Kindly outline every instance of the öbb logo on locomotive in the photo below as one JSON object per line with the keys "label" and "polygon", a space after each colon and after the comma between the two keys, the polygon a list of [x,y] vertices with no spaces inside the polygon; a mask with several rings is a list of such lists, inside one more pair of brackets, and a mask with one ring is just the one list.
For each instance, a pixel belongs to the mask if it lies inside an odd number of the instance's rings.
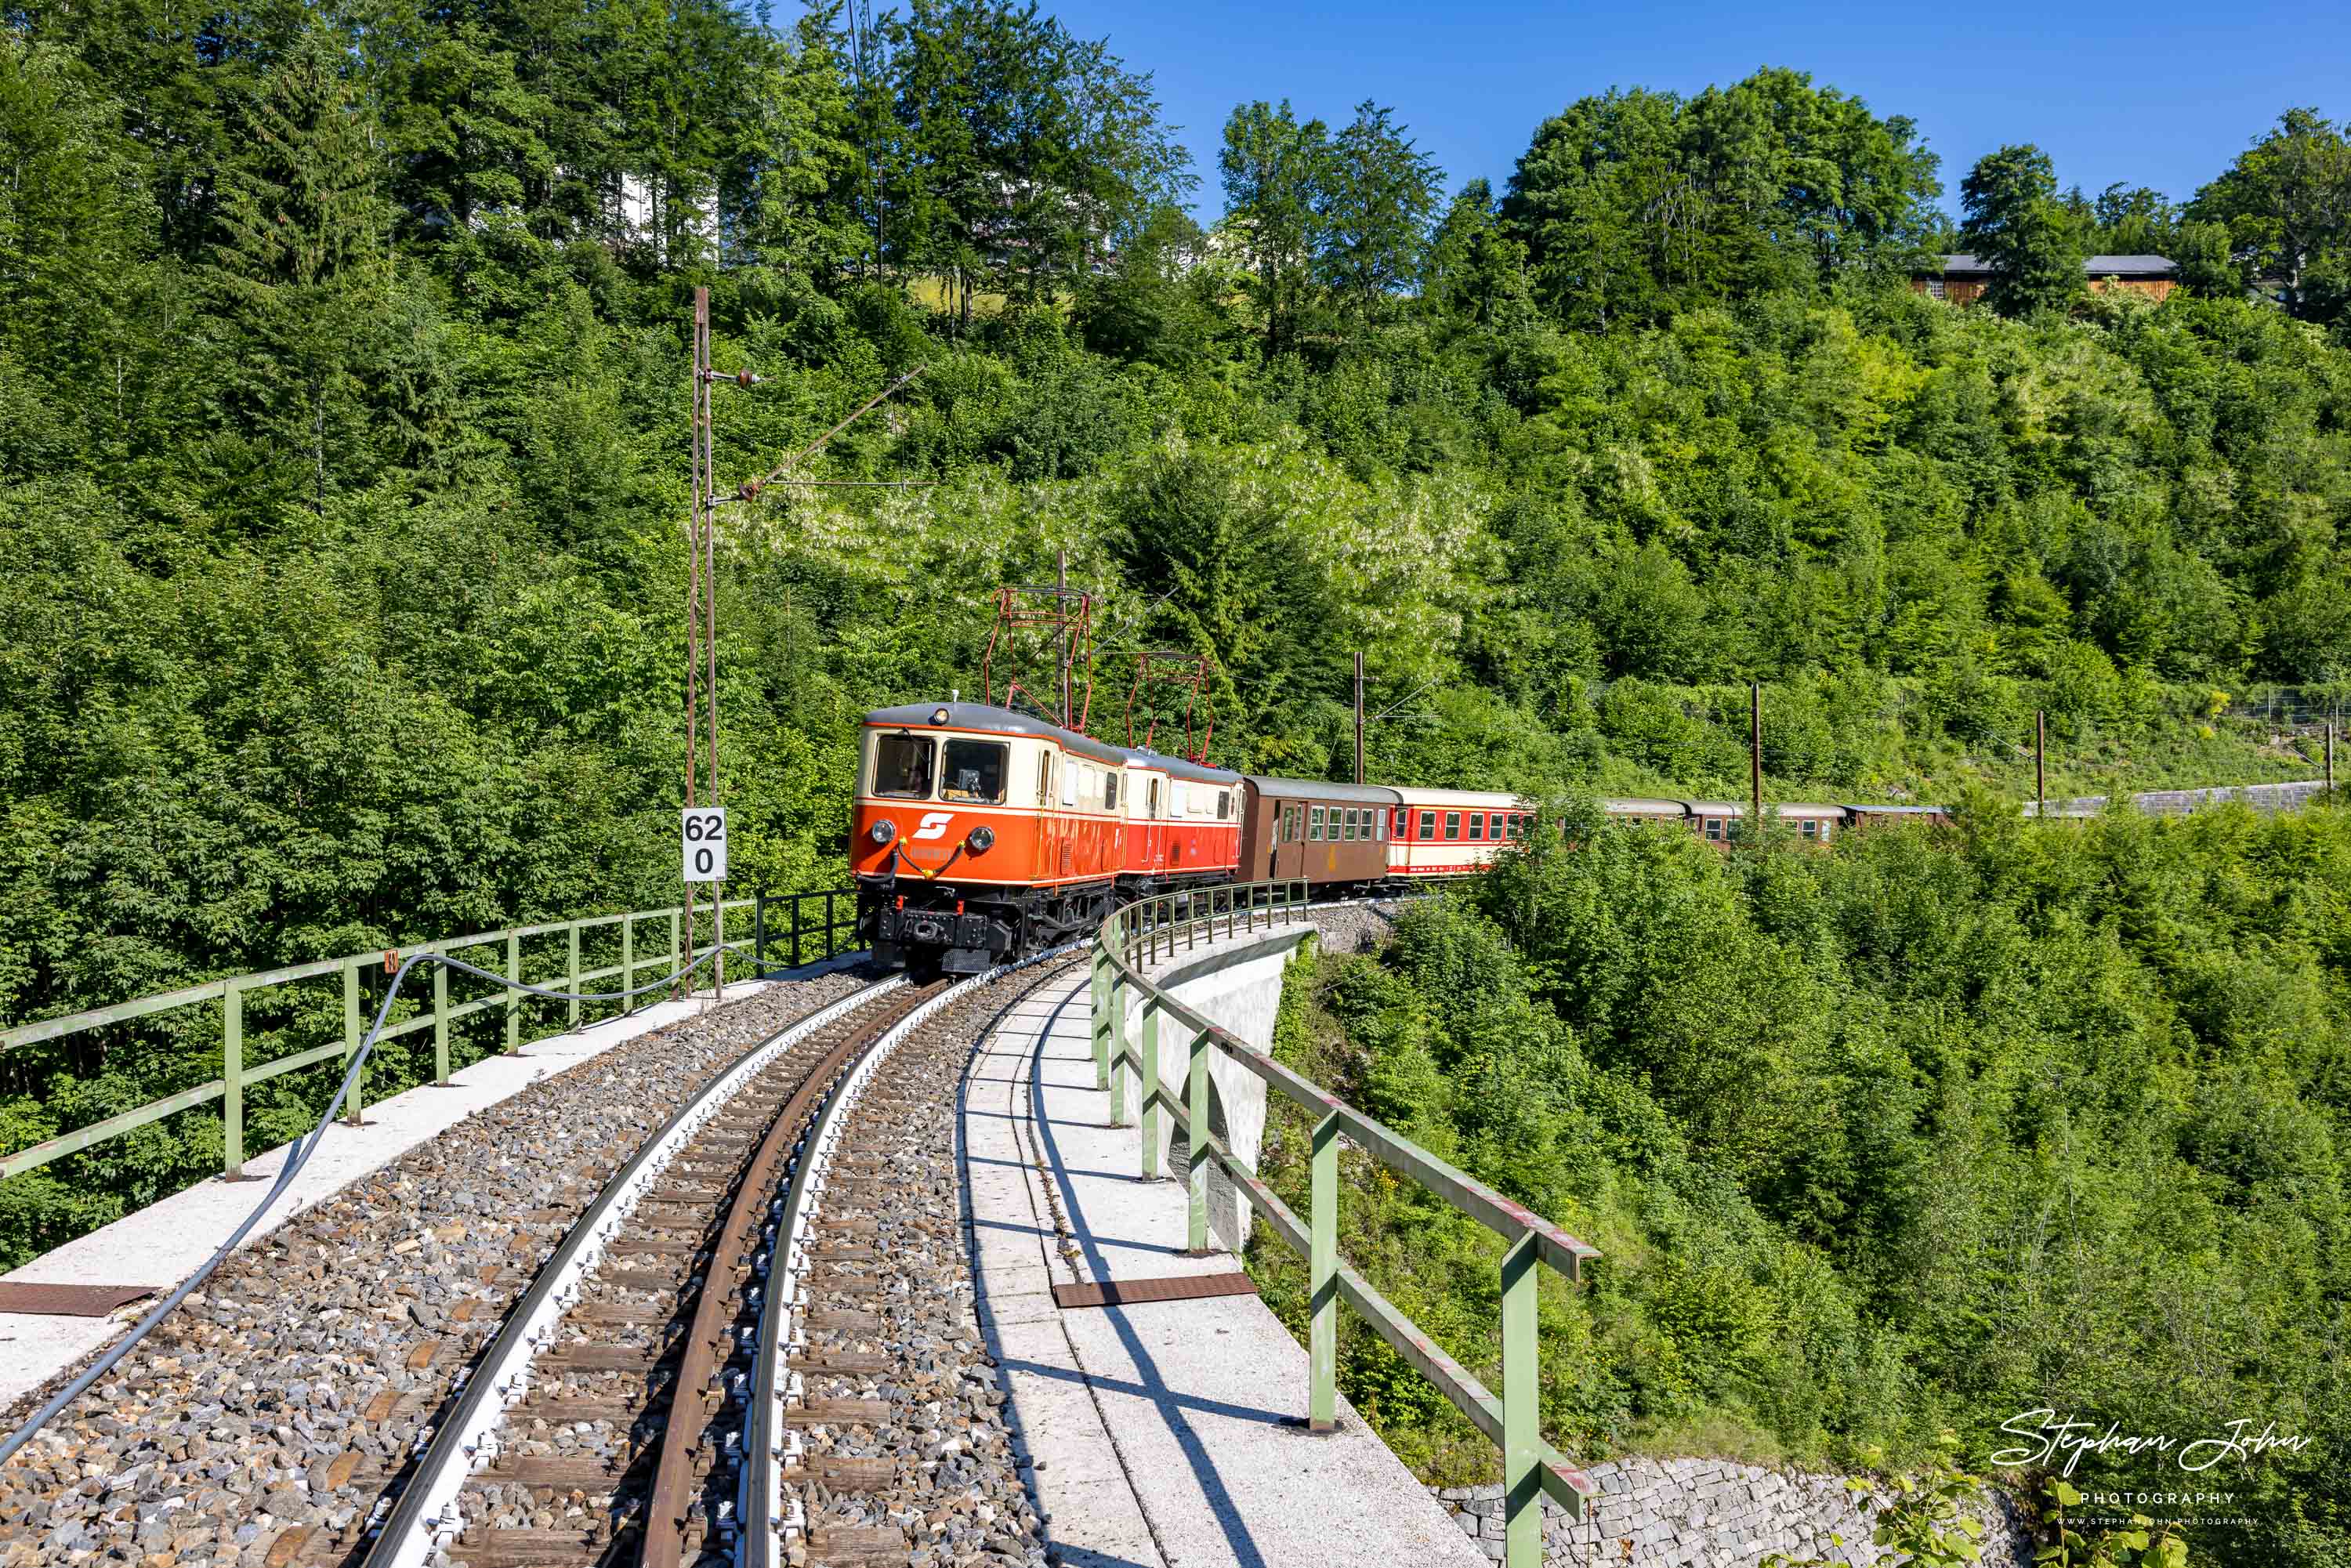
{"label": "\u00f6bb logo on locomotive", "polygon": [[[1534,821],[1534,801],[1516,793],[1336,783],[1248,775],[1097,739],[1029,715],[986,704],[954,702],[880,709],[863,719],[850,856],[859,892],[861,930],[879,963],[925,972],[967,974],[1079,937],[1097,927],[1115,905],[1157,894],[1235,882],[1301,880],[1318,896],[1363,895],[1479,872]],[[1671,824],[1718,845],[1729,842],[1748,809],[1735,802],[1655,799],[1603,801],[1611,818]],[[1872,821],[1940,813],[1934,808],[1789,804],[1775,807],[1782,821],[1812,843]]]}

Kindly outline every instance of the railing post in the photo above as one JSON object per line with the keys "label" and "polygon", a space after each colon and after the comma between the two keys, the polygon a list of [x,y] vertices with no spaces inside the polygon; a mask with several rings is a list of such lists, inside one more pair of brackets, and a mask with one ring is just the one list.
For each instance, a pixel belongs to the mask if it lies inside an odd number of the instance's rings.
{"label": "railing post", "polygon": [[1097,1089],[1107,1088],[1111,1031],[1113,1025],[1112,998],[1116,988],[1110,956],[1098,946],[1094,959],[1092,978],[1092,1035]]}
{"label": "railing post", "polygon": [[1538,1261],[1533,1234],[1523,1233],[1505,1249],[1500,1267],[1501,1301],[1506,1564],[1510,1568],[1542,1568],[1544,1542],[1539,1467],[1543,1446],[1540,1435],[1540,1382],[1537,1328]]}
{"label": "railing post", "polygon": [[802,899],[796,895],[792,904],[790,934],[791,945],[791,962],[794,968],[799,967],[803,962],[802,937],[803,924],[802,917]]}
{"label": "railing post", "polygon": [[724,933],[724,903],[720,888],[714,886],[712,904],[714,996],[722,991],[725,981],[726,957]]}
{"label": "railing post", "polygon": [[[362,1014],[360,980],[361,959],[356,956],[345,962],[343,969],[343,987],[346,1071],[358,1053],[364,1039],[365,1021]],[[347,1100],[346,1122],[352,1126],[362,1125],[365,1072],[363,1068],[353,1079]]]}
{"label": "railing post", "polygon": [[567,1025],[576,1029],[580,1018],[581,1005],[578,998],[581,967],[580,923],[575,920],[567,926],[569,967],[566,978],[566,991],[570,994],[567,1006],[568,1013]]}
{"label": "railing post", "polygon": [[1318,1121],[1312,1135],[1310,1281],[1311,1336],[1310,1428],[1315,1431],[1331,1431],[1336,1426],[1337,1223],[1339,1120],[1335,1111]]}
{"label": "railing post", "polygon": [[1229,940],[1235,934],[1235,890],[1227,889],[1225,901],[1227,904],[1226,914],[1227,919],[1226,936]]}
{"label": "railing post", "polygon": [[[678,974],[682,962],[679,950],[680,937],[680,911],[674,907],[669,913],[670,936],[669,951],[669,967],[674,977]],[[690,995],[691,982],[689,978],[686,983]]]}
{"label": "railing post", "polygon": [[[1109,1127],[1123,1127],[1126,1125],[1126,1059],[1128,1045],[1123,1017],[1116,1020],[1112,1040],[1107,1087],[1110,1102]],[[1144,1004],[1148,1006],[1148,991],[1144,992]]]}
{"label": "railing post", "polygon": [[1211,1158],[1208,1148],[1210,1082],[1208,1068],[1212,1046],[1209,1035],[1202,1030],[1191,1039],[1186,1065],[1187,1202],[1187,1249],[1191,1256],[1205,1256],[1211,1250],[1208,1218],[1209,1168]]}
{"label": "railing post", "polygon": [[1160,1155],[1158,1141],[1160,1109],[1158,1104],[1160,1009],[1155,1001],[1146,998],[1143,1011],[1142,1038],[1142,1078],[1140,1102],[1141,1176],[1144,1180],[1157,1180],[1160,1175]]}
{"label": "railing post", "polygon": [[837,929],[834,904],[835,893],[829,889],[824,894],[825,929],[825,957],[828,961],[836,956],[836,936]]}
{"label": "railing post", "polygon": [[447,991],[449,972],[445,964],[434,963],[434,995],[435,1082],[438,1086],[448,1086],[450,1080]]}
{"label": "railing post", "polygon": [[766,944],[766,913],[767,893],[764,884],[754,890],[754,954],[755,965],[754,978],[764,981],[767,977]]}
{"label": "railing post", "polygon": [[510,984],[506,997],[505,1018],[506,1054],[517,1054],[520,1048],[520,1013],[524,994],[518,988],[522,979],[521,955],[521,938],[517,928],[509,928],[507,942],[507,977]]}
{"label": "railing post", "polygon": [[[633,926],[635,916],[632,912],[622,916],[622,983],[620,988],[624,992],[634,991],[633,980],[636,966],[633,954]],[[637,1009],[638,1003],[633,996],[629,996],[622,1003],[624,1014],[632,1014]]]}
{"label": "railing post", "polygon": [[227,983],[223,993],[224,1101],[224,1176],[230,1180],[242,1179],[243,1145],[243,1008],[241,986],[234,979]]}

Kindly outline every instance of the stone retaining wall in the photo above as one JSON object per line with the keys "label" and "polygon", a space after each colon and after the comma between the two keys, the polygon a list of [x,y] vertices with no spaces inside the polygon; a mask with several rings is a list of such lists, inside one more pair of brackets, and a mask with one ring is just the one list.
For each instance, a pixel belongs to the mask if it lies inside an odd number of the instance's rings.
{"label": "stone retaining wall", "polygon": [[[1582,1521],[1571,1521],[1554,1504],[1545,1501],[1546,1568],[1750,1568],[1767,1552],[1781,1552],[1800,1562],[1817,1558],[1858,1568],[1876,1568],[1882,1554],[1869,1543],[1867,1524],[1841,1477],[1782,1471],[1721,1460],[1635,1458],[1584,1467],[1601,1490]],[[1985,1497],[1982,1568],[2031,1568],[2034,1551],[2025,1521],[2007,1495],[1993,1490]],[[1489,1559],[1499,1562],[1504,1554],[1501,1488],[1492,1486],[1431,1489]]]}

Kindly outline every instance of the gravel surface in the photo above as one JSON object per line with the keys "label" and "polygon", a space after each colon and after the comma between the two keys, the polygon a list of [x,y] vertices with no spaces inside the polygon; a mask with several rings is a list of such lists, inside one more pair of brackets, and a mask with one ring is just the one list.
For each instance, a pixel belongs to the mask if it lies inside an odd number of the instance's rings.
{"label": "gravel surface", "polygon": [[[781,986],[624,1043],[478,1113],[247,1246],[103,1380],[0,1471],[0,1568],[87,1563],[265,1568],[289,1531],[311,1526],[320,1544],[366,1512],[465,1367],[602,1182],[704,1082],[760,1040],[873,978],[848,970]],[[22,1401],[17,1418],[47,1390]]]}
{"label": "gravel surface", "polygon": [[[967,1061],[990,1022],[1020,996],[1059,970],[1059,965],[1033,967],[975,988],[920,1028],[889,1057],[853,1107],[819,1209],[807,1349],[792,1362],[803,1377],[801,1415],[795,1418],[808,1458],[786,1483],[798,1489],[809,1525],[794,1563],[886,1560],[918,1568],[1038,1568],[1046,1562],[1045,1525],[1010,1443],[1005,1387],[977,1322],[959,1184],[957,1092]],[[830,1401],[875,1401],[857,1419],[815,1420]],[[850,1480],[855,1459],[888,1480]]]}

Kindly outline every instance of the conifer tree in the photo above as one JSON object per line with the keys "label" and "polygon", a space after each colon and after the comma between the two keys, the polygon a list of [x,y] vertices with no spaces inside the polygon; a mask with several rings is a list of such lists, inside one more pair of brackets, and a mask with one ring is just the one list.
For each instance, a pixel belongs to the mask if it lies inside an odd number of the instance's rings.
{"label": "conifer tree", "polygon": [[225,173],[210,275],[231,357],[222,402],[236,432],[256,444],[259,465],[320,512],[340,470],[363,460],[367,421],[362,379],[382,336],[394,275],[388,249],[391,208],[379,193],[373,150],[378,134],[340,74],[340,51],[323,26],[304,34],[240,113],[243,155]]}

